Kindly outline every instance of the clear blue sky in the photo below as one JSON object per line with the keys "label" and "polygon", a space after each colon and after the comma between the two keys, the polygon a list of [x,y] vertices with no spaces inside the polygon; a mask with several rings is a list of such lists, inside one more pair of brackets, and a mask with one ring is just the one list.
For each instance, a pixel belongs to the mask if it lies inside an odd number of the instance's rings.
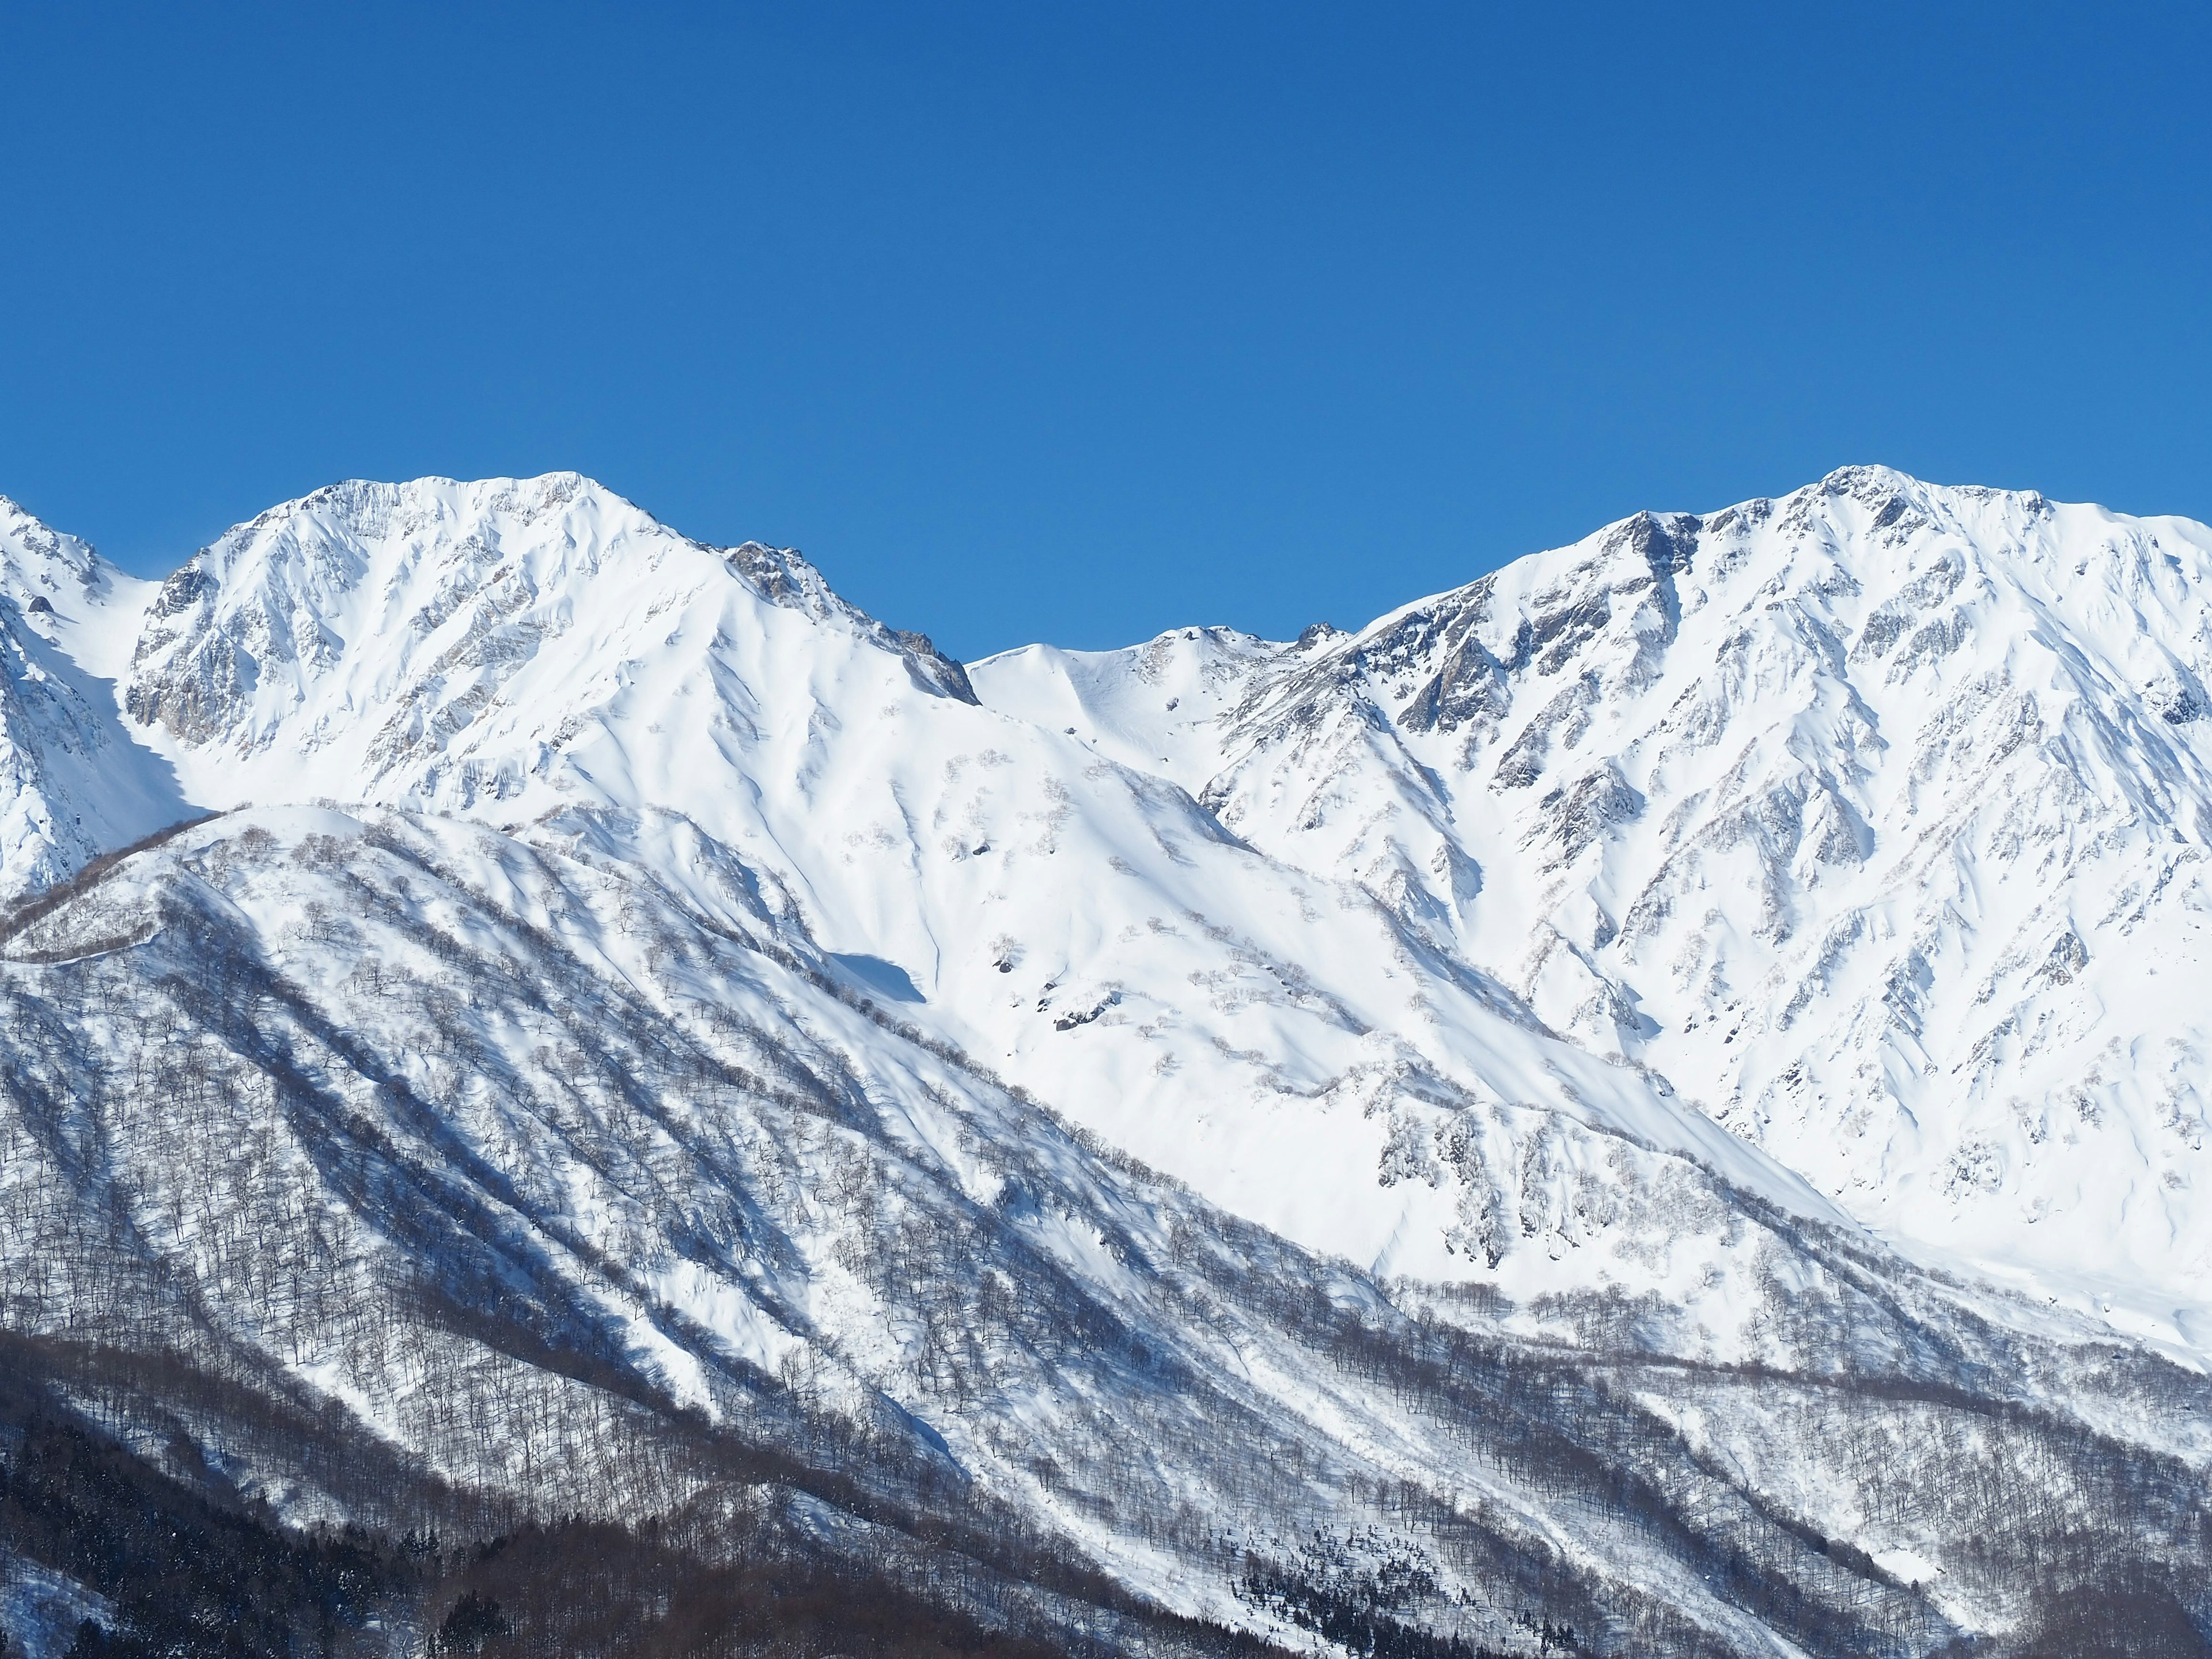
{"label": "clear blue sky", "polygon": [[694,536],[798,544],[855,601],[966,656],[1037,638],[1099,647],[1201,621],[1283,635],[1320,617],[1346,625],[1644,506],[1701,508],[1789,489],[1849,461],[2212,519],[2212,8],[2013,5],[839,5],[775,7],[32,5],[0,3],[0,490],[143,573],[165,570],[233,521],[337,477],[587,471]]}

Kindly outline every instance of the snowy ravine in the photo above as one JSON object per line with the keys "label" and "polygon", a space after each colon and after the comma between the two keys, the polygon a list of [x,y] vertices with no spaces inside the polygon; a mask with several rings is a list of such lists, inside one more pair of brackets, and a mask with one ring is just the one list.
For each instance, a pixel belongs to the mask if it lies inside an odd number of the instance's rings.
{"label": "snowy ravine", "polygon": [[[2203,849],[2212,836],[2212,531],[1862,470],[1707,517],[1644,515],[1351,633],[1279,643],[1193,629],[1118,653],[1024,649],[964,666],[846,605],[795,552],[696,544],[585,478],[341,484],[268,512],[149,584],[0,501],[0,1304],[10,1369],[0,1416],[105,1437],[143,1475],[300,1527],[486,1537],[553,1516],[664,1527],[701,1573],[763,1550],[885,1573],[931,1605],[1064,1651],[1722,1654],[2174,1650],[2207,1625],[2212,1243],[2204,1158]],[[117,1586],[0,1531],[0,1617],[28,1650],[67,1650],[52,1607],[131,1627]],[[442,1594],[401,1577],[341,1622],[359,1651],[417,1651]]]}

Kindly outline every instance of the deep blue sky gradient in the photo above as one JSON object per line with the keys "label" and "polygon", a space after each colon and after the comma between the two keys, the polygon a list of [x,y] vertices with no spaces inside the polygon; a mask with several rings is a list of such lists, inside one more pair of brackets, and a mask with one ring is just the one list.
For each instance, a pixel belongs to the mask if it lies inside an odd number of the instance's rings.
{"label": "deep blue sky gradient", "polygon": [[1319,617],[1346,625],[1644,506],[1701,508],[1790,489],[1850,461],[2212,519],[2211,7],[2039,6],[809,5],[803,8],[18,5],[0,0],[0,489],[143,573],[163,572],[233,521],[337,477],[587,471],[694,536],[799,544],[857,602],[968,657],[1035,638],[1103,647],[1197,621],[1285,635]]}

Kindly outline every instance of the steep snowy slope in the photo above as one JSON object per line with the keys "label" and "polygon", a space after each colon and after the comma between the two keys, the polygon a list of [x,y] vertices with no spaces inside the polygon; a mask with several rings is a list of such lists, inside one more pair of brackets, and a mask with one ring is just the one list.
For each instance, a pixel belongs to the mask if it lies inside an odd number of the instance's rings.
{"label": "steep snowy slope", "polygon": [[1046,1115],[841,985],[833,959],[764,901],[759,878],[678,817],[569,809],[515,836],[442,817],[261,807],[202,825],[107,870],[0,946],[0,1305],[11,1364],[180,1477],[269,1503],[291,1522],[343,1518],[391,1534],[467,1517],[781,1512],[1026,1628],[1098,1635],[1110,1651],[1220,1650],[1186,1620],[1448,1658],[1437,1638],[1534,1654],[1540,1625],[1576,1629],[1583,1652],[1923,1654],[1960,1635],[2033,1631],[2079,1575],[2120,1570],[2178,1595],[2206,1533],[2202,1381],[2069,1322],[1931,1278],[1839,1231],[1744,1206],[1732,1217],[1756,1276],[1734,1290],[1761,1364],[1704,1366],[1668,1343],[1675,1311],[1651,1299],[1586,1297],[1532,1305],[1380,1283],[1248,1227],[1149,1174],[1101,1157]]}
{"label": "steep snowy slope", "polygon": [[987,702],[1083,735],[1129,760],[1155,749],[1241,838],[1316,874],[1357,881],[1442,947],[1492,973],[1589,1052],[1629,1058],[1880,1228],[1954,1250],[2200,1345],[2211,1342],[2212,1174],[2204,1145],[2212,1053],[2205,983],[2205,848],[2212,835],[2212,531],[1990,490],[1938,489],[1881,469],[1851,469],[1790,496],[1699,517],[1643,515],[1346,634],[1280,647],[1197,629],[1088,659],[1032,647],[972,667]]}
{"label": "steep snowy slope", "polygon": [[116,720],[115,680],[127,665],[143,608],[155,585],[127,578],[77,539],[57,534],[0,496],[0,901],[57,881],[100,852],[127,844],[182,817],[185,810],[170,768],[132,739]]}
{"label": "steep snowy slope", "polygon": [[[1075,1652],[1222,1652],[1232,1630],[1311,1650],[1470,1659],[1470,1651],[1701,1654],[1931,1655],[1958,1641],[2086,1652],[2065,1622],[2124,1583],[2112,1630],[2212,1628],[2201,1584],[2212,1424],[2192,1284],[2200,1015],[2186,1002],[2206,836],[2204,532],[1864,472],[1705,520],[1641,518],[1348,635],[1317,629],[1291,645],[1190,629],[1122,653],[1023,652],[964,669],[844,604],[796,553],[696,544],[582,477],[335,486],[238,527],[155,587],[18,514],[6,522],[3,899],[70,877],[0,917],[0,1372],[166,1479],[389,1540],[577,1516],[861,1560],[967,1613]],[[58,1607],[103,1605],[99,1584],[0,1531],[0,1575]],[[360,1650],[420,1652],[416,1608]],[[0,1480],[26,1428],[0,1388]],[[1895,1250],[1855,1220],[1986,1263]]]}
{"label": "steep snowy slope", "polygon": [[510,826],[570,804],[678,812],[763,875],[771,903],[842,957],[854,982],[1126,1151],[1291,1239],[1390,1272],[1496,1277],[1526,1292],[1607,1284],[1663,1292],[1728,1355],[1740,1352],[1742,1261],[1723,1222],[1734,1200],[1683,1206],[1676,1189],[1735,1188],[1820,1218],[1827,1204],[1628,1067],[1593,1058],[1540,1030],[1515,1000],[1425,940],[1357,885],[1314,878],[1253,853],[1176,787],[1103,758],[1079,739],[977,707],[961,669],[843,605],[795,553],[704,548],[586,480],[559,474],[542,480],[340,486],[266,514],[195,557],[153,602],[124,695],[137,728],[173,757],[193,799],[211,805],[323,796],[459,813]]}

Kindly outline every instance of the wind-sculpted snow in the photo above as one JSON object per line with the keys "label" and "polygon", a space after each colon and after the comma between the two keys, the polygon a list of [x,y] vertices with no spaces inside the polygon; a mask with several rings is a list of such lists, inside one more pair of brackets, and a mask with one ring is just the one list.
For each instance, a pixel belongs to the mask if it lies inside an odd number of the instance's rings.
{"label": "wind-sculpted snow", "polygon": [[2205,1146],[2212,1042],[2203,999],[2212,816],[2212,532],[2179,520],[2140,520],[2002,491],[1936,489],[1880,469],[1855,469],[1788,497],[1698,517],[1643,515],[1346,634],[1281,646],[1194,631],[1105,658],[1021,651],[975,667],[987,702],[1066,726],[1133,764],[1154,748],[1248,844],[1310,872],[1360,884],[1419,933],[1509,987],[1545,1024],[1593,1054],[1624,1058],[1878,1228],[1970,1257],[2134,1328],[2199,1346],[2212,1340],[2212,1171]]}
{"label": "wind-sculpted snow", "polygon": [[[343,1521],[398,1553],[364,1650],[421,1651],[445,1605],[399,1540],[602,1523],[709,1577],[758,1557],[842,1572],[1060,1651],[1256,1651],[1928,1654],[1984,1638],[2024,1651],[2174,1641],[2203,1603],[2208,1421],[2197,1306],[2203,1016],[2191,1003],[2207,807],[2205,531],[1855,471],[1778,503],[1632,520],[1348,634],[1318,627],[1291,644],[1191,629],[1121,653],[1013,653],[966,669],[846,605],[795,552],[696,544],[584,478],[337,485],[237,528],[155,585],[15,513],[0,544],[0,1324],[35,1408],[0,1388],[0,1448],[106,1436],[140,1482],[265,1502],[281,1526]],[[121,1586],[0,1533],[0,1592],[143,1620]],[[459,1601],[447,1647],[524,1639]]]}

